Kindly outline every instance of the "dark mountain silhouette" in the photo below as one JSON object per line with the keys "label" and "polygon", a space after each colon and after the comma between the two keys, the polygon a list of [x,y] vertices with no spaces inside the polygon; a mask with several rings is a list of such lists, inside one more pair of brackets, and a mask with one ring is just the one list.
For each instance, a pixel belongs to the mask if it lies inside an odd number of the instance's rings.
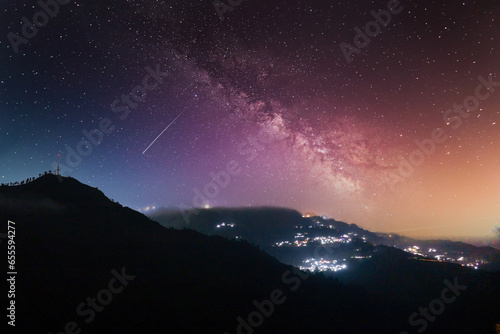
{"label": "dark mountain silhouette", "polygon": [[[460,242],[455,242],[447,240],[419,240],[395,234],[375,233],[364,229],[354,224],[350,224],[330,218],[317,217],[304,217],[298,212],[292,209],[260,207],[262,208],[223,208],[188,210],[182,213],[178,210],[174,210],[162,208],[150,214],[151,218],[165,226],[179,229],[184,228],[189,228],[208,235],[219,235],[229,238],[239,237],[245,239],[286,263],[296,265],[300,265],[301,259],[307,256],[312,258],[314,251],[314,247],[295,249],[277,249],[272,247],[275,243],[285,240],[293,240],[298,227],[310,228],[320,225],[332,228],[322,229],[307,229],[309,236],[329,235],[336,236],[350,234],[359,238],[364,237],[366,241],[374,245],[394,246],[403,249],[417,244],[426,249],[433,248],[438,248],[458,258],[462,256],[485,260],[489,263],[483,265],[483,268],[495,271],[500,271],[500,251],[491,247],[479,247]],[[360,247],[359,243],[342,246],[347,254]],[[233,223],[235,227],[222,229],[216,227],[223,223]],[[342,249],[336,249],[337,253]]]}
{"label": "dark mountain silhouette", "polygon": [[[228,240],[220,237],[208,237],[190,230],[177,231],[165,228],[141,214],[111,201],[99,191],[69,178],[60,183],[55,176],[48,175],[22,186],[0,188],[2,221],[10,220],[16,222],[17,263],[18,273],[16,285],[17,329],[24,333],[62,333],[66,324],[73,320],[83,332],[98,333],[140,333],[144,332],[167,333],[236,333],[238,325],[237,317],[245,318],[256,309],[252,302],[267,300],[274,289],[281,289],[288,299],[255,331],[275,333],[324,332],[333,328],[339,333],[362,332],[376,323],[381,329],[393,328],[394,324],[384,324],[375,308],[378,300],[358,288],[341,285],[320,277],[311,277],[305,280],[299,279],[292,269],[247,243]],[[127,275],[136,276],[101,312],[96,312],[95,319],[87,325],[88,315],[84,317],[77,314],[76,308],[89,297],[96,297],[101,289],[106,288],[113,275],[112,270],[121,271],[123,267]],[[358,314],[363,314],[364,322],[354,321]],[[351,299],[352,294],[364,302],[360,304]],[[294,288],[299,284],[297,291],[291,291],[290,286]],[[3,263],[2,271],[7,272]],[[286,281],[281,280],[286,273]]]}
{"label": "dark mountain silhouette", "polygon": [[[258,208],[240,208],[234,209],[222,208],[191,210],[186,211],[184,215],[190,217],[186,220],[183,215],[177,210],[160,209],[150,216],[165,227],[184,228],[189,228],[205,234],[212,235],[218,234],[229,238],[238,236],[242,236],[247,240],[261,247],[266,247],[282,239],[286,233],[298,225],[302,225],[304,220],[300,213],[292,209],[268,207],[262,207]],[[232,230],[223,232],[217,229],[217,225],[224,222],[229,223],[233,222],[237,224]]]}
{"label": "dark mountain silhouette", "polygon": [[492,264],[492,270],[500,270],[500,250],[489,246],[476,246],[458,241],[443,240],[443,239],[420,240],[407,237],[396,234],[377,233],[377,236],[381,238],[381,243],[390,246],[407,245],[418,244],[424,248],[434,248],[447,249],[450,253],[461,254],[466,254],[473,257],[485,259]]}
{"label": "dark mountain silhouette", "polygon": [[[350,277],[327,278],[321,275],[308,275],[284,264],[245,241],[231,240],[218,236],[207,236],[192,230],[177,230],[165,228],[141,214],[107,199],[102,192],[67,177],[60,183],[55,175],[47,175],[29,183],[14,187],[0,186],[0,205],[1,233],[5,232],[7,219],[16,222],[16,330],[21,333],[56,333],[78,331],[72,326],[77,326],[84,333],[238,333],[238,317],[248,320],[249,314],[258,323],[256,300],[258,305],[279,290],[287,300],[276,306],[270,317],[262,316],[262,325],[252,328],[240,329],[239,333],[394,333],[409,329],[408,316],[440,295],[443,277],[452,280],[457,276],[469,284],[469,288],[440,316],[431,324],[425,333],[493,333],[499,314],[499,275],[415,259],[406,253],[386,247],[376,247],[378,256],[354,269]],[[129,281],[121,279],[124,288],[107,299],[106,290],[119,288],[117,279],[109,288],[112,277],[129,277]],[[397,294],[414,284],[418,287],[432,284],[418,295],[412,290],[400,299]],[[89,303],[95,298],[109,304],[94,309],[92,322]],[[277,219],[272,209],[262,215]],[[1,261],[0,270],[7,272],[5,261]],[[288,219],[301,219],[290,211]],[[386,281],[374,282],[369,289],[370,279]],[[7,291],[4,279],[0,290]],[[357,280],[364,288],[350,283]],[[470,310],[472,317],[464,317]],[[82,302],[85,307],[77,312]]]}
{"label": "dark mountain silhouette", "polygon": [[[422,258],[412,260],[411,255],[396,248],[384,246],[377,246],[376,255],[372,258],[362,262],[357,266],[336,275],[342,281],[356,284],[364,287],[379,297],[396,302],[409,315],[419,311],[420,307],[428,308],[432,301],[441,299],[443,289],[448,288],[444,281],[457,284],[467,288],[461,293],[456,302],[445,306],[445,312],[440,317],[426,332],[432,328],[432,332],[441,333],[455,333],[454,325],[462,319],[471,319],[488,318],[491,323],[500,321],[500,273],[496,272],[474,271],[457,264],[439,262]],[[489,320],[485,320],[485,324],[474,323],[474,329],[470,328],[462,331],[472,333],[490,333],[492,328],[487,325]],[[478,310],[477,300],[482,300],[481,306]],[[405,328],[412,328],[407,324]]]}

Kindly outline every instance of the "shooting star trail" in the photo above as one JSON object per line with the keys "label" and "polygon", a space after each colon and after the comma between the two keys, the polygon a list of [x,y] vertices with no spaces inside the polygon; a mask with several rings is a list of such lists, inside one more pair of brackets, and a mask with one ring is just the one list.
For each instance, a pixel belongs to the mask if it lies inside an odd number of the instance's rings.
{"label": "shooting star trail", "polygon": [[159,138],[177,119],[185,112],[183,111],[163,130],[149,146],[144,150],[142,154],[146,154],[145,153]]}

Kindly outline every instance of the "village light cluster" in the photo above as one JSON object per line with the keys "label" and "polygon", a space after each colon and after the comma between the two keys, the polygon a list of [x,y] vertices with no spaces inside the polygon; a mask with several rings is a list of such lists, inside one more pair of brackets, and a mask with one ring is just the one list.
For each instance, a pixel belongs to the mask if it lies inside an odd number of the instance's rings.
{"label": "village light cluster", "polygon": [[234,228],[235,226],[235,224],[233,223],[222,223],[215,226],[218,228],[222,228],[227,227]]}
{"label": "village light cluster", "polygon": [[[295,247],[308,246],[309,243],[321,243],[321,245],[339,243],[350,243],[352,240],[352,233],[345,234],[340,237],[326,236],[322,236],[311,238],[306,236],[309,232],[300,232],[302,233],[297,233],[294,237],[295,240],[292,242],[287,240],[283,241],[277,242],[273,245],[276,247],[292,246]],[[367,239],[363,237],[363,241]],[[353,235],[356,236],[356,234]]]}
{"label": "village light cluster", "polygon": [[320,271],[318,272],[328,271],[332,271],[336,272],[341,270],[345,270],[348,266],[345,264],[345,260],[325,260],[322,258],[318,260],[314,258],[310,258],[303,261],[303,265],[299,267],[300,270],[313,272]]}
{"label": "village light cluster", "polygon": [[424,257],[428,257],[436,259],[437,261],[446,262],[457,263],[463,266],[470,267],[476,269],[482,265],[487,264],[487,261],[480,259],[473,259],[468,257],[464,257],[461,252],[457,254],[451,254],[448,252],[444,252],[444,254],[431,254],[434,253],[438,253],[438,250],[435,248],[429,248],[427,252],[420,247],[415,245],[415,246],[405,248],[404,251],[410,253]]}

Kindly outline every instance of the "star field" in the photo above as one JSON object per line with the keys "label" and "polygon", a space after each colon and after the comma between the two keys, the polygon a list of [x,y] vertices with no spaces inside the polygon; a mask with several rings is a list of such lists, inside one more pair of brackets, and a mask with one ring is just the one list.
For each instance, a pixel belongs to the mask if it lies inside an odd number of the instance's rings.
{"label": "star field", "polygon": [[[356,27],[364,31],[366,24],[375,20],[371,13],[388,8],[388,1],[244,1],[220,18],[212,1],[72,1],[59,7],[59,12],[25,44],[19,44],[17,53],[7,37],[10,31],[22,37],[22,16],[31,19],[40,8],[35,2],[18,1],[1,6],[0,73],[0,183],[16,182],[52,169],[59,152],[64,174],[101,189],[110,197],[137,210],[149,207],[192,207],[196,189],[200,191],[233,161],[241,168],[212,199],[205,195],[202,206],[283,206],[327,215],[377,231],[406,233],[415,236],[486,236],[500,219],[500,86],[484,87],[479,92],[490,95],[453,130],[458,120],[445,118],[446,111],[475,93],[480,77],[499,82],[500,8],[494,1],[399,1],[400,13],[392,15],[389,23],[348,61],[341,48],[341,42],[356,46]],[[436,128],[445,131],[447,137],[408,176],[400,177],[401,160],[409,161],[419,142],[429,139]],[[148,67],[166,74],[162,80],[147,80],[158,85],[136,99],[122,100],[144,82]],[[101,120],[108,119],[113,130],[103,134],[96,146],[81,131],[99,130]],[[81,148],[91,152],[71,167],[68,148],[76,152],[80,141],[88,141]],[[129,108],[127,116],[111,107],[117,99],[116,107]]]}

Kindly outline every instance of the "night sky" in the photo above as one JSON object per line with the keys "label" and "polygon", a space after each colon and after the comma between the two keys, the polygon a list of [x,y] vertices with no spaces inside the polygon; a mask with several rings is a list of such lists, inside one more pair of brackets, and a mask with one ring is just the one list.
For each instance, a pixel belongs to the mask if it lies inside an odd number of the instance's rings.
{"label": "night sky", "polygon": [[[53,169],[60,152],[62,174],[98,188],[112,199],[143,212],[152,207],[187,207],[198,206],[281,206],[333,217],[376,231],[395,232],[413,236],[485,237],[500,221],[500,4],[494,1],[417,1],[401,0],[398,6],[387,1],[255,1],[221,1],[217,11],[211,0],[189,1],[71,1],[59,5],[57,17],[37,15],[43,27],[25,30],[31,38],[23,37],[23,16],[30,20],[42,8],[34,1],[2,1],[0,16],[0,183],[19,181]],[[367,36],[354,38],[374,18],[371,12],[392,10],[390,21],[382,14],[379,25],[372,24]],[[211,183],[213,175],[220,175],[217,189]]]}

